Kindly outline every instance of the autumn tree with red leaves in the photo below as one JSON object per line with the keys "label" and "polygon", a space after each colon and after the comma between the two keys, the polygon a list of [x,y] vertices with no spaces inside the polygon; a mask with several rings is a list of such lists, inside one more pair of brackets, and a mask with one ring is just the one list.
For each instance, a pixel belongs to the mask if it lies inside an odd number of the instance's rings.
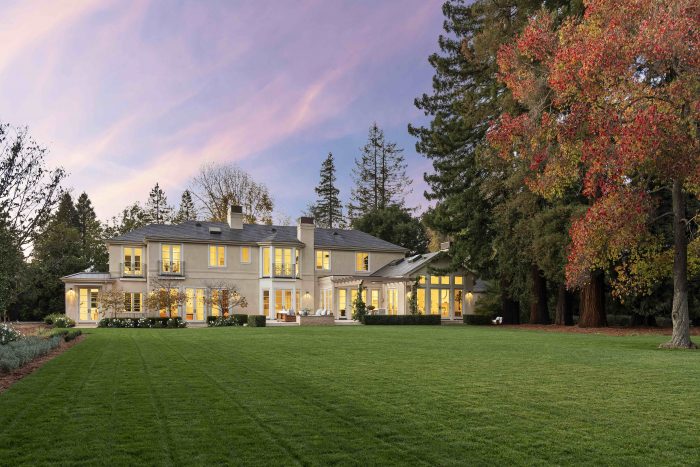
{"label": "autumn tree with red leaves", "polygon": [[[565,272],[569,288],[585,288],[597,270],[613,267],[617,274],[612,277],[613,293],[619,298],[634,289],[642,291],[653,277],[643,265],[663,260],[666,251],[671,252],[674,293],[672,309],[673,337],[663,347],[694,348],[690,339],[688,303],[688,240],[696,232],[695,213],[687,211],[687,197],[697,197],[700,192],[700,6],[696,0],[588,0],[583,18],[572,18],[557,26],[546,10],[535,16],[515,43],[500,48],[498,60],[502,80],[529,112],[518,116],[502,115],[490,128],[488,139],[504,157],[528,163],[531,175],[527,180],[528,188],[549,199],[557,198],[573,186],[582,186],[582,193],[591,200],[590,209],[573,223],[570,233],[572,243]],[[672,222],[673,239],[666,243],[651,227],[657,222]],[[673,212],[658,214],[661,198],[670,191]]]}

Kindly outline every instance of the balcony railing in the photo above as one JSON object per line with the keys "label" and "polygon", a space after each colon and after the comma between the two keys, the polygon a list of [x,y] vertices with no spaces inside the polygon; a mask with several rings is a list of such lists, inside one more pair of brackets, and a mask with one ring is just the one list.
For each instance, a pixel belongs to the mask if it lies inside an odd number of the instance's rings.
{"label": "balcony railing", "polygon": [[184,276],[185,272],[185,261],[158,261],[158,274],[161,276]]}
{"label": "balcony railing", "polygon": [[145,277],[146,267],[146,263],[120,263],[120,276],[123,278],[141,278]]}
{"label": "balcony railing", "polygon": [[263,276],[267,277],[292,278],[298,278],[297,268],[295,264],[281,263],[273,263],[270,271],[264,272]]}

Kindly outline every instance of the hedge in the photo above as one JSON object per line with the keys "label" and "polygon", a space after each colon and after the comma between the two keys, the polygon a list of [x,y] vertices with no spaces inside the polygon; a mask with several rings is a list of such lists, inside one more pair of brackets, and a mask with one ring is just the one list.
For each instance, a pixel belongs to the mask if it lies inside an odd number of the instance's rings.
{"label": "hedge", "polygon": [[242,326],[248,323],[248,314],[234,314],[227,317],[215,316],[207,316],[207,325],[210,327],[235,326]]}
{"label": "hedge", "polygon": [[144,317],[140,318],[103,318],[98,323],[98,327],[117,328],[183,328],[187,326],[187,322],[183,321],[181,317],[170,318],[164,317]]}
{"label": "hedge", "polygon": [[463,319],[464,324],[471,325],[492,325],[492,320],[490,316],[486,315],[464,314]]}
{"label": "hedge", "polygon": [[263,315],[248,315],[247,320],[248,320],[247,324],[251,327],[265,327],[266,325],[266,317]]}
{"label": "hedge", "polygon": [[51,332],[50,337],[59,336],[63,338],[66,343],[76,338],[82,334],[82,331],[78,329],[74,329],[70,330],[66,329],[56,329]]}
{"label": "hedge", "polygon": [[365,315],[362,321],[363,324],[368,325],[441,325],[441,315]]}

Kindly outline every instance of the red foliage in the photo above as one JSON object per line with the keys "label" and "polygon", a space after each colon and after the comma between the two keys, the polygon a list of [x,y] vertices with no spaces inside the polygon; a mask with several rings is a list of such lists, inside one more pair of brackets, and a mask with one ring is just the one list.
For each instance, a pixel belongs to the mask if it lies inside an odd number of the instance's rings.
{"label": "red foliage", "polygon": [[584,194],[592,200],[591,210],[571,228],[572,245],[567,270],[569,286],[579,286],[590,270],[615,260],[648,237],[649,210],[653,203],[647,184],[649,180],[666,185],[679,178],[691,189],[700,187],[700,5],[697,0],[587,0],[584,19],[568,20],[555,31],[553,17],[543,13],[534,17],[515,43],[503,47],[498,54],[500,76],[515,98],[532,111],[515,117],[504,115],[490,127],[488,139],[504,158],[516,158],[525,162],[532,172],[528,187],[545,197],[556,196],[572,185],[582,184]]}

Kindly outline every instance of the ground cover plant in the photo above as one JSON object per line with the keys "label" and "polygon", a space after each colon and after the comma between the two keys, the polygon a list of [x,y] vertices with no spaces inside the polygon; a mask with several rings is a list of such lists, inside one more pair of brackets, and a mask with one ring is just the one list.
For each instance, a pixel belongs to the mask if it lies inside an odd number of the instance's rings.
{"label": "ground cover plant", "polygon": [[476,326],[341,326],[329,327],[210,328],[162,330],[88,329],[89,338],[54,359],[0,395],[0,458],[9,465],[61,462],[108,465],[127,464],[314,464],[507,465],[520,464],[689,465],[700,459],[700,400],[694,387],[700,378],[700,352],[657,350],[665,336],[618,337],[551,333]]}
{"label": "ground cover plant", "polygon": [[33,360],[48,353],[52,350],[60,345],[61,340],[63,340],[63,336],[54,336],[46,338],[35,336],[27,336],[0,346],[0,373],[5,373],[23,366]]}

